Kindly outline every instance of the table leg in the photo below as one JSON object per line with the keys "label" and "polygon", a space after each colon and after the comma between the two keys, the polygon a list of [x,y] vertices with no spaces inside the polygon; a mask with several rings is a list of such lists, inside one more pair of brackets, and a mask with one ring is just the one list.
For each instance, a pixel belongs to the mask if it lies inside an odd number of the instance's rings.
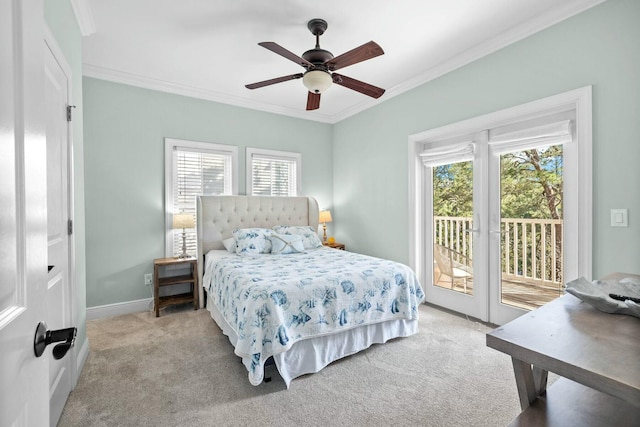
{"label": "table leg", "polygon": [[193,303],[194,307],[194,310],[198,310],[199,306],[199,288],[198,290],[199,284],[197,263],[195,260],[192,265],[192,276],[194,280],[193,285],[193,293],[194,299]]}
{"label": "table leg", "polygon": [[531,405],[530,404],[534,402],[536,398],[546,390],[548,371],[542,369],[512,357],[512,361],[519,397],[522,411]]}
{"label": "table leg", "polygon": [[154,282],[154,301],[155,317],[159,317],[159,276],[158,278],[159,271],[159,267],[156,263],[154,266],[153,280]]}
{"label": "table leg", "polygon": [[546,390],[548,374],[548,371],[540,368],[536,366],[533,366],[532,371],[534,382],[535,389],[538,396],[544,393]]}

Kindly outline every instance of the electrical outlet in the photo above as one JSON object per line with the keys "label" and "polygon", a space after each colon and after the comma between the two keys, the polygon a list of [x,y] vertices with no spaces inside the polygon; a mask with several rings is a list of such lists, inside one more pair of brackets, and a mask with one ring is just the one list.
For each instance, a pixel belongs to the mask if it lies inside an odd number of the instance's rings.
{"label": "electrical outlet", "polygon": [[145,285],[152,285],[152,273],[148,273],[144,275],[144,281]]}

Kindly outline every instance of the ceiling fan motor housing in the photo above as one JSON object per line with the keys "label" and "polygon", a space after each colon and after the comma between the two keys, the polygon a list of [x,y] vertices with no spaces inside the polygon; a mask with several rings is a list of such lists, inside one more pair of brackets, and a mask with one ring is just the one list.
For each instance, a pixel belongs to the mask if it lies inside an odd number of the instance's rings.
{"label": "ceiling fan motor housing", "polygon": [[302,58],[308,61],[313,64],[315,69],[325,69],[326,71],[326,66],[322,65],[326,62],[334,58],[333,54],[326,50],[318,48],[314,48],[305,52],[302,56]]}

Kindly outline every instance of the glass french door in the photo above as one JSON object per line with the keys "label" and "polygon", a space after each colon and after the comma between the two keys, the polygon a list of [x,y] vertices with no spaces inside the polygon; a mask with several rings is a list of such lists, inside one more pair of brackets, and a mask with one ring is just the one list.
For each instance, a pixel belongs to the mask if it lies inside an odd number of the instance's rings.
{"label": "glass french door", "polygon": [[492,323],[502,324],[528,311],[539,307],[563,294],[563,227],[564,223],[563,214],[563,146],[559,144],[547,147],[534,147],[524,150],[490,153],[490,188],[495,191],[490,203],[490,252],[491,256],[489,312]]}
{"label": "glass french door", "polygon": [[483,320],[487,315],[486,251],[483,247],[486,243],[481,232],[484,227],[480,222],[485,204],[482,195],[486,190],[482,174],[486,161],[481,154],[486,148],[487,132],[466,135],[450,140],[440,141],[428,147],[422,154],[422,161],[425,168],[426,218],[425,231],[430,238],[426,239],[425,252],[427,268],[427,301]]}
{"label": "glass french door", "polygon": [[[428,302],[496,324],[503,324],[562,295],[567,275],[567,247],[576,249],[576,236],[567,236],[567,212],[571,213],[569,225],[574,226],[579,182],[573,178],[577,169],[576,146],[572,131],[574,112],[570,111],[446,139],[426,143],[420,155],[424,167],[425,237],[424,252]],[[569,272],[577,271],[576,256],[570,256]]]}

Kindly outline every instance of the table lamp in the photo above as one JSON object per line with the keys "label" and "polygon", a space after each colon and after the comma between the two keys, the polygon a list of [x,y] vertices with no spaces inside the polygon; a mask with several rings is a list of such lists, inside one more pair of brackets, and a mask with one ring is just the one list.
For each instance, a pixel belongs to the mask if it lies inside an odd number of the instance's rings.
{"label": "table lamp", "polygon": [[185,229],[189,228],[190,229],[195,227],[194,219],[192,214],[186,213],[178,213],[173,215],[173,222],[172,229],[182,229],[182,252],[179,256],[179,258],[185,258],[189,257],[186,251],[186,234]]}
{"label": "table lamp", "polygon": [[326,223],[328,222],[332,222],[332,219],[331,214],[329,210],[319,211],[319,222],[323,224],[323,243],[326,243],[327,239],[326,228]]}

